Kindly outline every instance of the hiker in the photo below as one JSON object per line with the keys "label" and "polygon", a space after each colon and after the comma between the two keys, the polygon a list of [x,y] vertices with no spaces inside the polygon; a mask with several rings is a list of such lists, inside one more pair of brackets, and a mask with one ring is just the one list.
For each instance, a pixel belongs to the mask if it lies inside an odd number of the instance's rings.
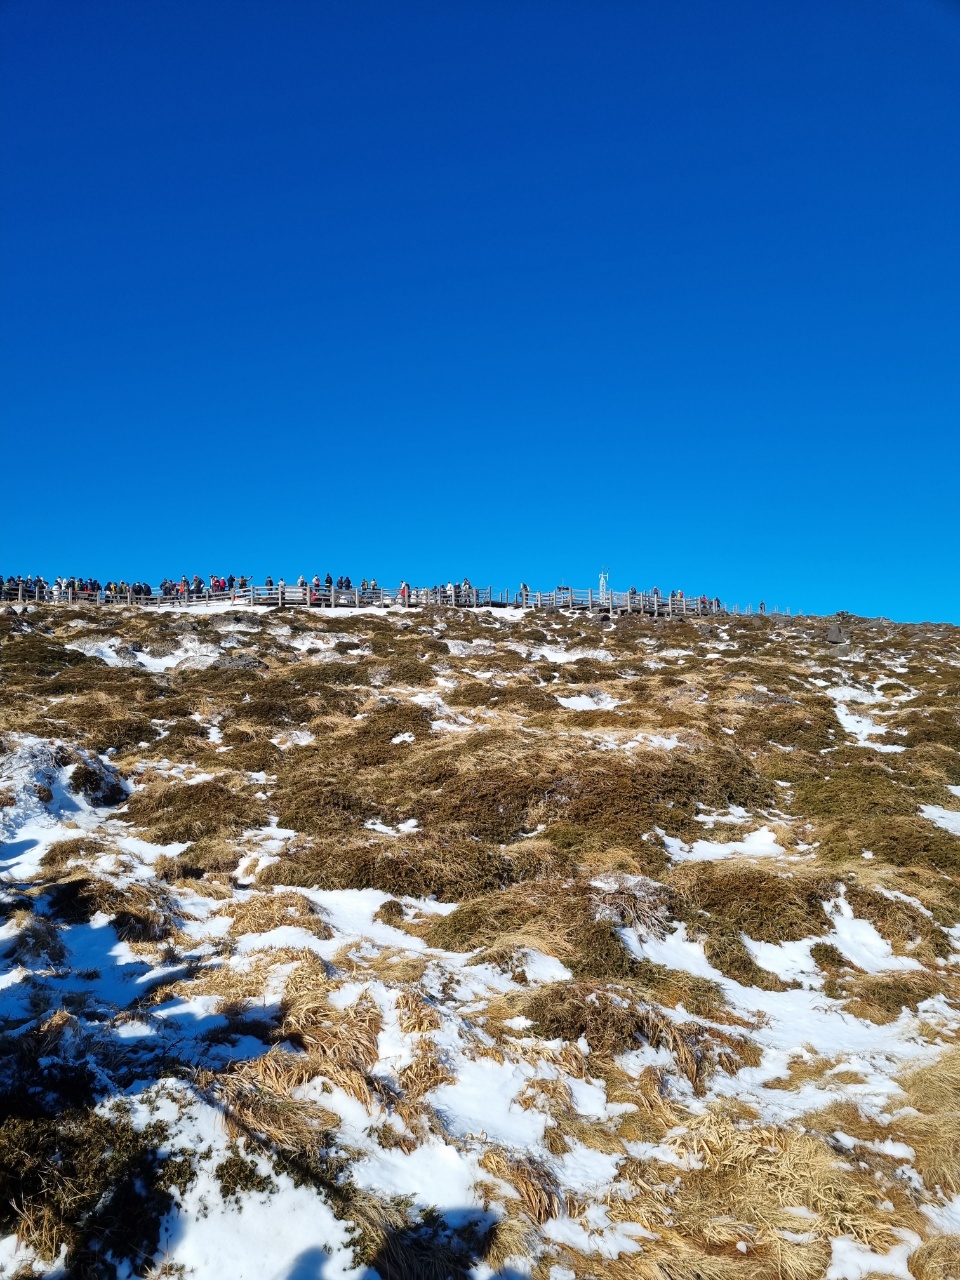
{"label": "hiker", "polygon": [[761,600],[759,607],[759,611],[761,615],[766,614],[766,608],[765,601]]}

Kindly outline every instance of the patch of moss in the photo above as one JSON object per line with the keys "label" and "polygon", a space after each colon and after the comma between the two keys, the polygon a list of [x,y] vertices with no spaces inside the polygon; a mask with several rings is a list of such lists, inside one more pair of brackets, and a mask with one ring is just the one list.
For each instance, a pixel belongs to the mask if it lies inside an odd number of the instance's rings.
{"label": "patch of moss", "polygon": [[256,1160],[243,1155],[236,1143],[230,1143],[229,1154],[214,1168],[214,1174],[219,1184],[221,1195],[225,1201],[232,1199],[239,1202],[245,1193],[267,1193],[276,1190],[276,1183],[270,1175],[261,1173]]}

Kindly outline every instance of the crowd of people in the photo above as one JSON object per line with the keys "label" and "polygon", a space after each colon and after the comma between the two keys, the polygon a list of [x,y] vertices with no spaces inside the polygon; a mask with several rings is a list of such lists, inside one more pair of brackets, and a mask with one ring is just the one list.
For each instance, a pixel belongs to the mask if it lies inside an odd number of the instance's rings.
{"label": "crowd of people", "polygon": [[[205,579],[197,574],[175,580],[164,577],[156,589],[145,581],[112,580],[102,584],[97,578],[58,577],[50,584],[42,576],[0,576],[0,598],[5,601],[88,601],[186,604],[193,602],[247,597],[263,603],[356,604],[376,604],[395,600],[404,605],[477,605],[481,595],[467,578],[429,586],[414,586],[402,579],[398,588],[381,589],[374,577],[355,583],[349,575],[299,576],[294,584],[268,575],[256,588],[251,575],[211,574]],[[720,612],[720,598],[703,596],[687,597],[681,589],[662,594],[658,586],[641,593],[632,585],[626,594],[631,604],[652,605],[655,611]],[[511,602],[525,606],[541,602],[542,597],[522,581]],[[548,594],[554,603],[574,607],[578,593],[572,587],[560,586]],[[596,595],[601,605],[607,594],[605,588]],[[760,602],[759,613],[766,612],[765,602]]]}

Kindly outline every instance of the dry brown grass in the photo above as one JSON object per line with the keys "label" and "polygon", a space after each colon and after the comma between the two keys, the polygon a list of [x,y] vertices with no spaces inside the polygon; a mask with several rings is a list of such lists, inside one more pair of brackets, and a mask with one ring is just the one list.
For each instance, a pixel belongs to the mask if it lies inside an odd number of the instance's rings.
{"label": "dry brown grass", "polygon": [[[425,934],[431,946],[460,951],[483,948],[480,957],[518,969],[517,954],[528,947],[561,959],[578,977],[617,980],[629,979],[638,968],[618,935],[614,910],[590,883],[542,878],[512,886],[496,894],[477,895],[449,915],[432,919]],[[659,919],[659,906],[639,894],[625,910],[648,911]],[[615,891],[610,902],[620,903]]]}
{"label": "dry brown grass", "polygon": [[921,1222],[918,1214],[910,1219],[902,1202],[895,1211],[886,1207],[886,1194],[869,1175],[841,1161],[825,1142],[799,1130],[736,1122],[716,1110],[688,1120],[685,1131],[668,1140],[678,1153],[693,1156],[700,1166],[684,1176],[682,1193],[673,1203],[674,1227],[686,1238],[715,1244],[720,1225],[714,1206],[724,1206],[728,1220],[721,1233],[731,1242],[745,1238],[775,1250],[782,1229],[796,1229],[797,1218],[788,1211],[798,1205],[816,1217],[800,1229],[813,1229],[820,1242],[846,1234],[873,1247],[888,1248],[895,1240],[892,1227]]}
{"label": "dry brown grass", "polygon": [[159,843],[192,841],[211,836],[237,836],[246,829],[260,827],[266,823],[266,810],[262,802],[255,797],[255,789],[238,777],[224,775],[190,785],[158,779],[130,796],[125,812],[133,824],[146,830],[150,838]]}
{"label": "dry brown grass", "polygon": [[172,901],[163,887],[155,883],[131,882],[126,884],[78,871],[63,876],[44,886],[43,893],[49,912],[58,920],[67,924],[87,923],[98,912],[113,917],[113,925],[119,937],[127,942],[153,942],[168,937],[174,930],[176,919]]}
{"label": "dry brown grass", "polygon": [[844,975],[835,985],[835,994],[844,998],[846,1010],[853,1015],[881,1025],[896,1021],[905,1010],[917,1011],[919,1004],[943,991],[960,990],[953,975],[939,975],[923,970],[909,970],[883,974],[868,974]]}
{"label": "dry brown grass", "polygon": [[402,1068],[398,1075],[398,1082],[406,1098],[411,1101],[418,1100],[440,1085],[454,1083],[455,1078],[434,1042],[425,1035],[418,1042],[412,1062]]}
{"label": "dry brown grass", "polygon": [[[186,852],[155,864],[160,878],[220,900],[232,925],[213,959],[184,968],[121,1017],[149,1016],[149,1005],[179,995],[216,994],[233,1030],[285,973],[280,1026],[257,1033],[289,1042],[207,1081],[234,1133],[298,1179],[312,1181],[357,1229],[358,1257],[386,1277],[463,1272],[463,1257],[436,1248],[400,1207],[349,1190],[349,1157],[333,1158],[337,1117],[300,1096],[333,1086],[386,1113],[382,1142],[408,1150],[443,1126],[424,1099],[455,1070],[431,1033],[458,1026],[468,1053],[526,1063],[532,1077],[518,1101],[545,1113],[545,1147],[557,1157],[583,1143],[618,1156],[620,1177],[607,1206],[611,1222],[644,1226],[656,1235],[615,1259],[553,1247],[537,1229],[554,1213],[586,1214],[528,1155],[487,1148],[483,1194],[508,1208],[485,1242],[491,1267],[520,1256],[610,1280],[821,1280],[831,1235],[845,1232],[883,1249],[892,1224],[922,1228],[912,1200],[925,1198],[894,1178],[895,1160],[863,1144],[848,1160],[831,1136],[839,1128],[869,1143],[889,1136],[912,1145],[929,1197],[959,1189],[960,1079],[952,1049],[931,1067],[903,1078],[904,1104],[883,1127],[839,1107],[809,1120],[811,1132],[766,1125],[744,1104],[691,1117],[680,1106],[679,1072],[702,1094],[710,1072],[758,1062],[759,1050],[715,983],[632,956],[617,930],[661,937],[679,919],[724,974],[772,990],[783,985],[753,962],[740,935],[766,942],[822,936],[831,928],[821,904],[844,883],[852,907],[922,971],[861,975],[821,941],[815,951],[830,994],[859,1016],[884,1023],[936,992],[956,1002],[945,928],[960,918],[960,842],[918,816],[919,803],[951,803],[945,784],[960,785],[953,632],[848,623],[869,651],[865,661],[824,650],[820,625],[742,619],[728,624],[536,618],[502,628],[495,617],[417,612],[402,620],[348,619],[333,662],[301,657],[267,624],[252,641],[261,669],[157,674],[107,668],[62,648],[76,630],[0,632],[0,669],[12,678],[3,723],[97,749],[119,747],[121,766],[142,783],[120,815],[157,840],[192,841]],[[66,959],[58,927],[105,909],[132,938],[181,940],[165,886],[117,889],[113,871],[87,870],[114,843],[112,835],[60,843],[46,857],[43,882],[6,898],[4,914],[24,927],[8,944],[38,975]],[[377,888],[394,895],[377,917],[398,930],[395,947],[346,946],[329,964],[307,951],[229,958],[236,937],[294,924],[326,938],[330,928],[293,887]],[[777,831],[791,854],[802,839],[810,862],[669,865],[655,828],[688,839],[706,834],[696,814],[736,804],[752,813],[743,830],[791,816]],[[831,702],[810,681],[878,683],[898,653],[910,666],[887,691],[920,693],[885,723],[907,728],[902,756],[875,753],[845,742]],[[501,967],[521,986],[465,1014],[456,1008],[457,976],[441,954],[403,949],[402,931]],[[338,985],[379,980],[396,993],[399,1029],[414,1040],[415,1058],[394,1083],[376,1071],[381,1012],[369,995],[338,1009]],[[247,851],[240,836],[270,813],[299,833],[248,894],[230,882]],[[471,721],[464,734],[432,732],[429,712],[410,702],[412,688],[433,686],[436,669],[460,681],[441,695]],[[595,1122],[577,1111],[569,1079],[588,1075],[604,1084],[609,1102],[630,1108],[614,1121]],[[77,1027],[42,1011],[22,1042],[39,1056],[62,1053]],[[798,1054],[781,1084],[857,1084],[856,1074]],[[125,614],[115,632],[156,652],[178,638],[161,619]],[[547,662],[508,644],[605,646],[616,661]],[[134,769],[162,757],[223,774],[193,787]],[[603,691],[625,700],[615,711],[573,712],[558,706],[556,692]],[[600,749],[640,730],[681,732],[676,751]],[[573,971],[573,981],[531,986],[527,951],[551,954]],[[673,1063],[630,1077],[618,1053],[647,1043],[665,1049]],[[926,1280],[955,1264],[947,1238],[918,1250],[912,1271]],[[629,1141],[668,1142],[692,1169],[626,1157]],[[269,739],[309,723],[315,744],[282,752]],[[371,818],[395,825],[413,816],[421,828],[392,840],[364,826]],[[462,905],[446,917],[418,911],[412,900],[433,894]],[[492,641],[466,657],[447,654],[447,638]],[[75,781],[94,797],[101,781],[72,757]],[[207,723],[219,723],[228,752],[218,753],[205,736]],[[326,620],[289,615],[294,631],[326,629]],[[880,891],[901,890],[922,902],[936,918]],[[740,647],[706,663],[726,632]],[[535,1020],[525,1031],[504,1026],[519,1013]],[[267,772],[266,783],[250,785],[245,769]],[[804,1245],[781,1234],[811,1231]],[[681,665],[667,650],[691,649]]]}
{"label": "dry brown grass", "polygon": [[481,1167],[514,1190],[524,1211],[532,1222],[540,1225],[563,1212],[565,1205],[563,1194],[549,1169],[541,1163],[531,1158],[509,1153],[501,1147],[488,1146],[480,1160]]}
{"label": "dry brown grass", "polygon": [[425,998],[422,992],[413,986],[408,985],[401,988],[396,1005],[398,1021],[401,1031],[405,1034],[419,1033],[439,1029],[441,1022],[441,1016],[435,1004]]}
{"label": "dry brown grass", "polygon": [[847,898],[855,914],[870,921],[899,955],[908,951],[918,959],[927,963],[950,956],[952,949],[949,938],[937,923],[913,904],[866,887],[854,884],[847,886]]}
{"label": "dry brown grass", "polygon": [[282,1006],[282,1035],[311,1054],[325,1077],[368,1106],[373,1102],[369,1071],[378,1058],[377,1040],[383,1021],[378,1005],[365,993],[352,1005],[341,1010],[330,1003],[329,997],[335,986],[324,971],[305,963],[300,965],[288,981]]}
{"label": "dry brown grass", "polygon": [[304,929],[322,939],[329,939],[333,934],[328,924],[304,895],[294,892],[268,894],[255,892],[240,902],[232,901],[221,909],[221,913],[231,916],[229,936],[236,937],[250,933],[263,933],[285,926],[294,926]]}
{"label": "dry brown grass", "polygon": [[314,1154],[328,1145],[330,1132],[339,1126],[339,1116],[315,1103],[300,1100],[292,1096],[295,1090],[321,1073],[323,1065],[307,1054],[293,1054],[281,1049],[273,1049],[263,1056],[238,1065],[229,1074],[214,1076],[200,1074],[199,1082],[205,1093],[215,1099],[221,1107],[224,1123],[231,1136],[267,1145],[278,1151],[290,1151],[302,1154]]}
{"label": "dry brown grass", "polygon": [[906,1073],[899,1078],[906,1095],[905,1103],[919,1114],[897,1114],[896,1125],[916,1152],[914,1164],[929,1189],[940,1187],[947,1194],[960,1193],[960,1046],[947,1049],[933,1064]]}
{"label": "dry brown grass", "polygon": [[74,838],[63,839],[55,842],[48,847],[41,860],[41,866],[47,873],[55,873],[63,870],[73,862],[83,862],[96,859],[108,851],[109,846],[99,837],[82,835]]}
{"label": "dry brown grass", "polygon": [[696,1089],[701,1089],[708,1062],[703,1046],[703,1032],[694,1023],[678,1024],[655,1007],[632,998],[630,992],[607,986],[570,983],[553,983],[540,988],[529,997],[524,1006],[525,1016],[531,1018],[542,1038],[577,1042],[582,1036],[597,1055],[610,1055],[647,1043],[655,1048],[664,1047],[672,1055],[679,1071],[689,1079]]}
{"label": "dry brown grass", "polygon": [[950,1234],[936,1237],[922,1245],[910,1258],[910,1271],[916,1280],[960,1280],[960,1235]]}

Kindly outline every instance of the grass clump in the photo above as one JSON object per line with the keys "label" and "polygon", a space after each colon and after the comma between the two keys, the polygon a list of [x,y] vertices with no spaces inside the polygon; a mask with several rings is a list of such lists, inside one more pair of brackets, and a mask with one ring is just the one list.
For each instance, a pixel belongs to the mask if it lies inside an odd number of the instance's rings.
{"label": "grass clump", "polygon": [[919,959],[949,958],[953,949],[949,938],[942,927],[918,906],[899,897],[855,884],[847,884],[846,896],[855,914],[870,921],[881,935],[902,954],[908,948]]}
{"label": "grass clump", "polygon": [[636,752],[628,761],[617,758],[575,763],[564,781],[568,800],[558,818],[628,847],[656,827],[681,836],[701,832],[693,820],[701,805],[709,809],[724,809],[736,805],[750,811],[775,804],[776,788],[735,751],[716,748],[691,753],[679,748],[671,751]]}
{"label": "grass clump", "polygon": [[149,783],[130,797],[126,809],[127,816],[135,825],[146,829],[150,838],[159,843],[169,843],[191,841],[210,836],[236,836],[246,829],[261,827],[266,823],[267,814],[263,802],[257,799],[251,788],[232,780],[230,785],[220,776],[191,785],[160,780]]}
{"label": "grass clump", "polygon": [[200,879],[208,875],[214,878],[229,877],[236,871],[246,852],[228,840],[219,836],[208,836],[191,843],[187,849],[173,857],[162,855],[153,863],[155,871],[160,880],[171,881]]}
{"label": "grass clump", "polygon": [[743,936],[764,942],[796,941],[825,934],[832,926],[822,903],[836,894],[836,882],[816,875],[783,875],[740,864],[702,862],[685,864],[670,874],[673,911],[702,942],[707,958],[722,974],[744,985],[775,991],[786,990],[786,983],[756,962],[743,941]]}
{"label": "grass clump", "polygon": [[389,703],[373,710],[343,742],[343,749],[350,754],[358,767],[369,768],[383,765],[397,755],[398,745],[394,740],[402,735],[411,734],[417,739],[423,739],[431,733],[429,716],[424,709],[414,704]]}
{"label": "grass clump", "polygon": [[108,1117],[90,1109],[63,1110],[56,1116],[8,1117],[0,1123],[0,1231],[14,1234],[49,1262],[64,1248],[69,1274],[113,1277],[125,1262],[138,1275],[158,1248],[160,1221],[173,1207],[172,1186],[184,1188],[193,1175],[190,1159],[182,1153],[162,1155],[157,1150],[167,1142],[167,1127],[158,1121],[139,1130],[118,1110]]}
{"label": "grass clump", "polygon": [[295,926],[305,929],[319,938],[325,939],[332,936],[331,928],[303,894],[289,892],[272,894],[254,893],[241,903],[232,902],[223,908],[224,913],[232,917],[228,935],[234,938],[249,933],[262,933],[284,926]]}
{"label": "grass clump", "polygon": [[920,1004],[942,992],[942,982],[935,975],[921,969],[882,974],[866,974],[844,975],[838,981],[838,995],[845,1000],[845,1008],[853,1015],[881,1025],[896,1021],[905,1010],[916,1012]]}
{"label": "grass clump", "polygon": [[41,867],[48,873],[60,872],[72,862],[97,858],[106,852],[108,847],[102,840],[94,836],[80,835],[74,838],[69,838],[57,841],[50,845],[41,859]]}
{"label": "grass clump", "polygon": [[472,897],[452,914],[432,918],[425,937],[432,946],[455,951],[481,950],[479,958],[517,968],[519,953],[530,947],[560,959],[578,977],[612,981],[628,979],[635,974],[638,964],[628,951],[617,931],[617,920],[600,917],[589,885],[540,879],[510,886],[498,892]]}
{"label": "grass clump", "polygon": [[259,884],[286,884],[324,889],[352,889],[375,888],[395,896],[426,897],[435,896],[446,901],[460,901],[491,892],[516,882],[530,869],[530,862],[473,842],[424,837],[415,841],[368,839],[320,839],[290,848],[279,862],[266,868],[259,876]]}
{"label": "grass clump", "polygon": [[118,936],[125,941],[155,941],[169,936],[174,926],[173,908],[168,894],[155,884],[132,883],[124,886],[108,880],[80,873],[67,876],[47,886],[43,894],[48,910],[55,919],[70,925],[85,923],[98,913],[111,915]]}
{"label": "grass clump", "polygon": [[914,813],[907,815],[868,816],[814,824],[819,843],[818,853],[822,861],[833,865],[861,864],[863,851],[867,850],[878,860],[898,868],[917,867],[932,867],[956,877],[960,872],[960,842],[955,836]]}
{"label": "grass clump", "polygon": [[70,789],[75,793],[83,795],[91,804],[98,806],[114,806],[119,804],[126,798],[127,792],[114,771],[105,767],[97,757],[81,757],[74,767],[70,777]]}

